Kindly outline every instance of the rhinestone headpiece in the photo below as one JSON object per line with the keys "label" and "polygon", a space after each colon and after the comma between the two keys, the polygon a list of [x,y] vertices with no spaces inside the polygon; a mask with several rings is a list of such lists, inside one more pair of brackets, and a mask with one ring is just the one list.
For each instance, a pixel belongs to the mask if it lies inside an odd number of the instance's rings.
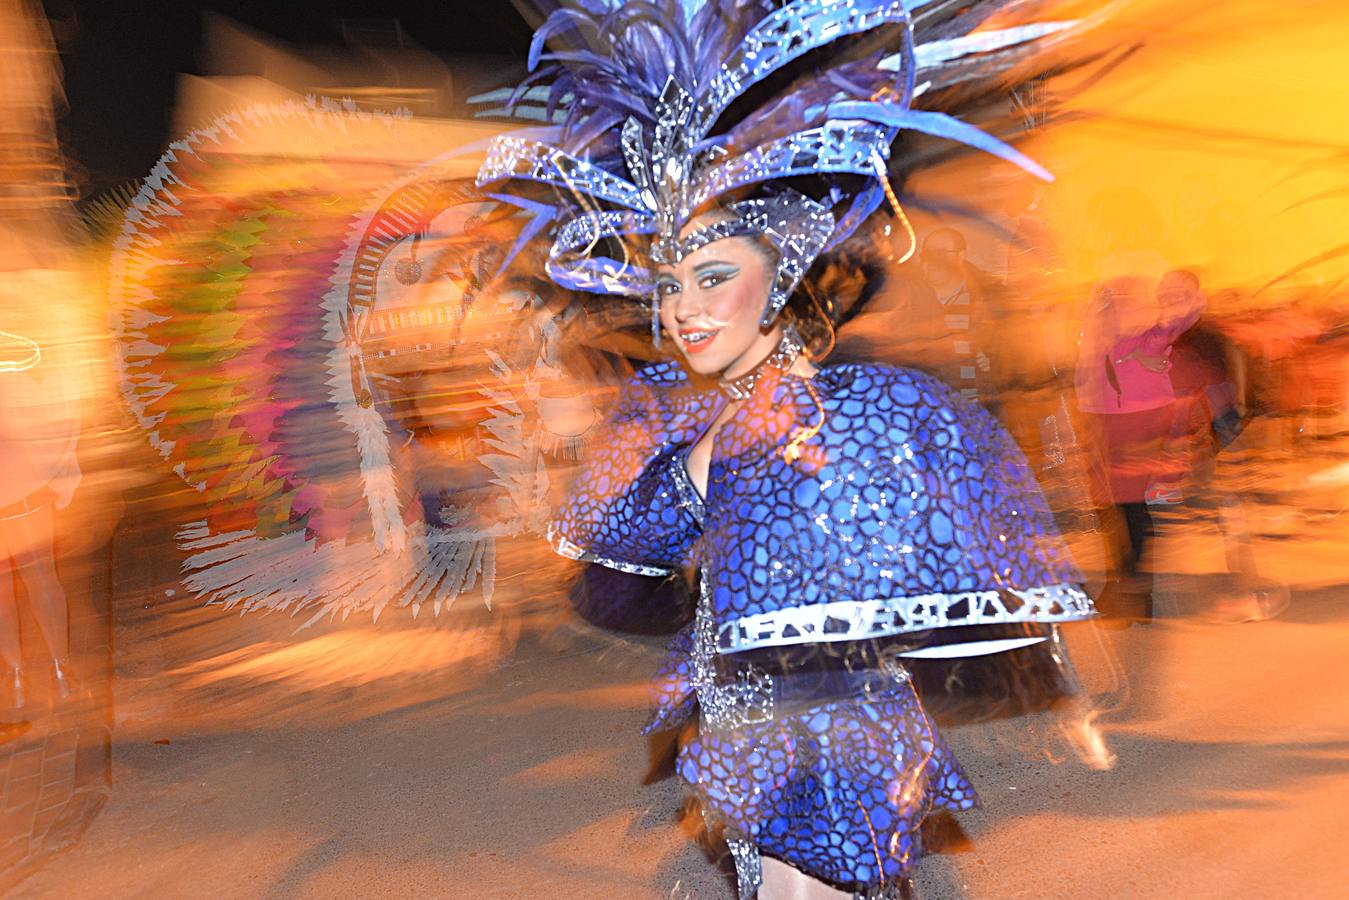
{"label": "rhinestone headpiece", "polygon": [[[654,278],[631,245],[639,235],[655,264],[671,264],[712,241],[739,235],[762,235],[778,251],[779,262],[762,319],[771,324],[817,256],[845,240],[881,202],[891,146],[899,130],[910,129],[965,143],[1007,159],[1044,178],[1049,173],[1006,144],[943,112],[913,109],[913,100],[932,84],[986,76],[1014,61],[1010,51],[1067,27],[1067,22],[972,31],[1007,4],[981,3],[974,14],[955,16],[929,0],[663,0],[631,5],[618,0],[574,0],[548,16],[531,46],[530,68],[547,63],[510,96],[506,111],[554,124],[495,140],[477,182],[537,214],[537,226],[522,241],[550,222],[555,228],[547,272],[567,289],[653,298]],[[889,36],[885,49],[860,56],[830,53],[829,62],[728,122],[726,112],[790,63],[842,38],[870,33]],[[717,206],[735,214],[679,238],[693,216]],[[810,198],[785,184],[801,175],[825,182],[824,197]],[[555,188],[548,200],[529,197],[523,181]],[[943,9],[926,30],[920,23],[929,5]],[[601,255],[616,246],[622,258]]]}

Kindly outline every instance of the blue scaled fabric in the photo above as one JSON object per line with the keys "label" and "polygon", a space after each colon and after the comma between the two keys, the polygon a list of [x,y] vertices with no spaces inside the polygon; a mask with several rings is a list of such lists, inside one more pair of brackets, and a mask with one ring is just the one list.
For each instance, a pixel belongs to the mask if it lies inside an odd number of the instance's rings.
{"label": "blue scaled fabric", "polygon": [[809,379],[770,370],[716,435],[704,498],[688,480],[685,455],[724,408],[722,394],[694,386],[675,362],[649,366],[630,381],[605,434],[598,439],[549,532],[555,549],[562,554],[650,575],[696,568],[700,595],[695,623],[676,639],[656,678],[656,709],[649,731],[675,727],[700,712],[700,734],[681,750],[678,769],[731,838],[836,885],[865,891],[909,875],[920,854],[919,825],[934,809],[963,810],[978,804],[974,789],[930,722],[898,657],[940,631],[987,625],[1045,625],[1091,616],[1091,605],[1020,453],[991,417],[924,373],[875,365],[827,365]]}

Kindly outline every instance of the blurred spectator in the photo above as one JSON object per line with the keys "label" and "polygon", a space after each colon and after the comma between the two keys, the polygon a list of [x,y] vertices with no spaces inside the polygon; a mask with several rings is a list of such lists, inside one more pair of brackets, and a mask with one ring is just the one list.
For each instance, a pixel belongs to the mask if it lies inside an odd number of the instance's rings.
{"label": "blurred spectator", "polygon": [[24,658],[24,652],[15,580],[22,582],[29,608],[44,638],[50,674],[59,695],[67,698],[73,689],[70,658],[69,619],[66,594],[57,576],[53,509],[68,506],[81,476],[75,450],[79,432],[78,405],[63,374],[41,364],[40,348],[18,336],[3,334],[7,342],[0,349],[0,466],[0,664],[0,685],[6,707],[19,710],[24,704]]}
{"label": "blurred spectator", "polygon": [[991,363],[982,339],[992,279],[966,259],[967,242],[960,231],[943,226],[928,234],[923,243],[919,263],[920,278],[912,279],[907,286],[906,327],[928,369],[938,375],[966,398],[975,401],[992,399]]}
{"label": "blurred spectator", "polygon": [[991,296],[997,293],[997,281],[966,259],[966,240],[959,230],[942,226],[926,236],[916,260],[888,274],[886,282],[857,317],[845,327],[840,347],[846,353],[896,365],[910,366],[931,372],[970,400],[995,405],[997,398],[992,361],[987,353],[986,336]]}
{"label": "blurred spectator", "polygon": [[[1172,387],[1180,407],[1179,414],[1189,422],[1190,433],[1200,445],[1212,445],[1198,448],[1215,451],[1231,444],[1239,435],[1243,425],[1245,385],[1245,358],[1237,345],[1215,324],[1201,315],[1192,326],[1175,340],[1170,354]],[[1198,308],[1202,313],[1204,302],[1198,277],[1189,271],[1178,270],[1167,273],[1158,288],[1158,299],[1163,308]]]}
{"label": "blurred spectator", "polygon": [[[1229,446],[1240,452],[1248,450],[1243,433],[1249,411],[1246,400],[1249,393],[1248,360],[1240,346],[1211,320],[1204,316],[1175,341],[1171,354],[1173,387],[1189,428],[1188,443],[1192,452],[1193,490],[1204,493],[1217,508],[1217,524],[1223,539],[1227,567],[1232,586],[1215,600],[1213,610],[1218,620],[1234,623],[1263,620],[1277,615],[1290,602],[1287,587],[1260,575],[1256,563],[1253,534],[1243,490],[1230,484],[1224,486],[1212,477],[1218,453]],[[1199,281],[1191,272],[1169,272],[1158,292],[1163,302],[1184,303],[1199,290]]]}
{"label": "blurred spectator", "polygon": [[1117,510],[1124,526],[1115,547],[1117,564],[1097,604],[1103,614],[1150,620],[1153,614],[1152,579],[1140,571],[1140,563],[1155,526],[1148,505],[1180,502],[1182,481],[1188,466],[1184,437],[1189,427],[1183,403],[1178,405],[1171,377],[1172,343],[1197,321],[1204,298],[1189,273],[1168,273],[1154,290],[1148,278],[1122,274],[1103,281],[1094,292],[1085,322],[1076,377],[1078,404],[1090,424],[1104,476],[1105,500]]}
{"label": "blurred spectator", "polygon": [[1075,292],[1066,286],[1065,265],[1057,234],[1042,217],[1043,188],[1025,181],[1013,195],[1013,204],[1007,213],[1016,225],[1007,247],[1005,288],[999,298],[996,321],[983,327],[997,335],[992,369],[998,376],[998,413],[1024,452],[1063,531],[1099,531],[1099,521],[1090,501],[1088,461],[1078,438],[1080,425],[1073,397],[1073,378],[1079,321],[1064,312],[1074,304]]}
{"label": "blurred spectator", "polygon": [[6,706],[20,708],[24,701],[23,654],[15,582],[21,580],[34,618],[43,634],[58,692],[68,696],[70,655],[67,598],[55,570],[53,506],[68,504],[80,475],[74,449],[79,430],[79,391],[68,368],[53,362],[60,349],[53,344],[69,342],[73,336],[64,332],[67,273],[74,266],[66,241],[73,218],[64,164],[56,134],[54,108],[62,102],[57,55],[40,5],[19,0],[0,1],[0,77],[5,87],[0,99],[0,240],[6,251],[0,262],[0,381],[0,691]]}

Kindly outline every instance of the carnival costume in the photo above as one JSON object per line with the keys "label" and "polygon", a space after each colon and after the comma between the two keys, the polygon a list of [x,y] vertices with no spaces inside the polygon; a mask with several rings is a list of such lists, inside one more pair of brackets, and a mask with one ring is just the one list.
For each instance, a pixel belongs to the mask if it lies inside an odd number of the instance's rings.
{"label": "carnival costume", "polygon": [[[898,889],[918,863],[920,822],[933,809],[963,810],[978,803],[974,790],[919,703],[900,658],[927,650],[932,634],[960,626],[1009,625],[1020,629],[981,651],[1041,641],[1050,623],[1085,618],[1093,611],[1018,451],[991,418],[927,375],[875,365],[826,365],[810,378],[791,373],[804,341],[787,325],[778,348],[751,373],[719,386],[696,382],[674,363],[657,363],[635,376],[549,532],[558,553],[632,572],[660,575],[696,567],[700,594],[695,623],[679,637],[660,673],[654,730],[678,725],[700,709],[701,734],[680,752],[678,771],[698,792],[709,818],[724,824],[745,898],[757,892],[763,852],[818,878],[870,896]],[[546,61],[548,113],[559,125],[497,140],[478,179],[555,229],[548,274],[568,288],[651,300],[654,331],[658,306],[649,269],[636,263],[631,239],[648,240],[652,262],[672,264],[712,241],[740,235],[766,238],[780,256],[762,320],[771,326],[817,255],[839,244],[884,200],[890,146],[901,128],[957,139],[1040,172],[1014,149],[941,112],[914,110],[911,102],[932,83],[987,73],[988,55],[1061,30],[1063,22],[967,33],[1000,5],[986,4],[973,16],[934,15],[923,24],[924,2],[628,3],[588,0],[550,15],[536,37],[530,64]],[[741,101],[817,48],[862,35],[895,40],[841,56],[756,105]],[[740,404],[717,433],[703,496],[688,479],[686,455],[732,400]],[[694,216],[715,206],[734,215],[684,234]],[[788,186],[785,179],[809,175],[826,185],[810,198]],[[541,89],[530,81],[516,95],[523,103]]]}

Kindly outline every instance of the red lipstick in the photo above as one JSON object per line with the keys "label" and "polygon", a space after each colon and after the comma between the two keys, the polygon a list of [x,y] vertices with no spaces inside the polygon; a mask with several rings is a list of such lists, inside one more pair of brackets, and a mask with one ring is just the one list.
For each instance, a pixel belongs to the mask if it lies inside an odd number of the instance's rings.
{"label": "red lipstick", "polygon": [[[683,329],[678,332],[682,348],[686,354],[697,354],[707,349],[719,334],[719,330],[695,329]],[[695,342],[689,342],[687,335],[707,334],[710,336]]]}

